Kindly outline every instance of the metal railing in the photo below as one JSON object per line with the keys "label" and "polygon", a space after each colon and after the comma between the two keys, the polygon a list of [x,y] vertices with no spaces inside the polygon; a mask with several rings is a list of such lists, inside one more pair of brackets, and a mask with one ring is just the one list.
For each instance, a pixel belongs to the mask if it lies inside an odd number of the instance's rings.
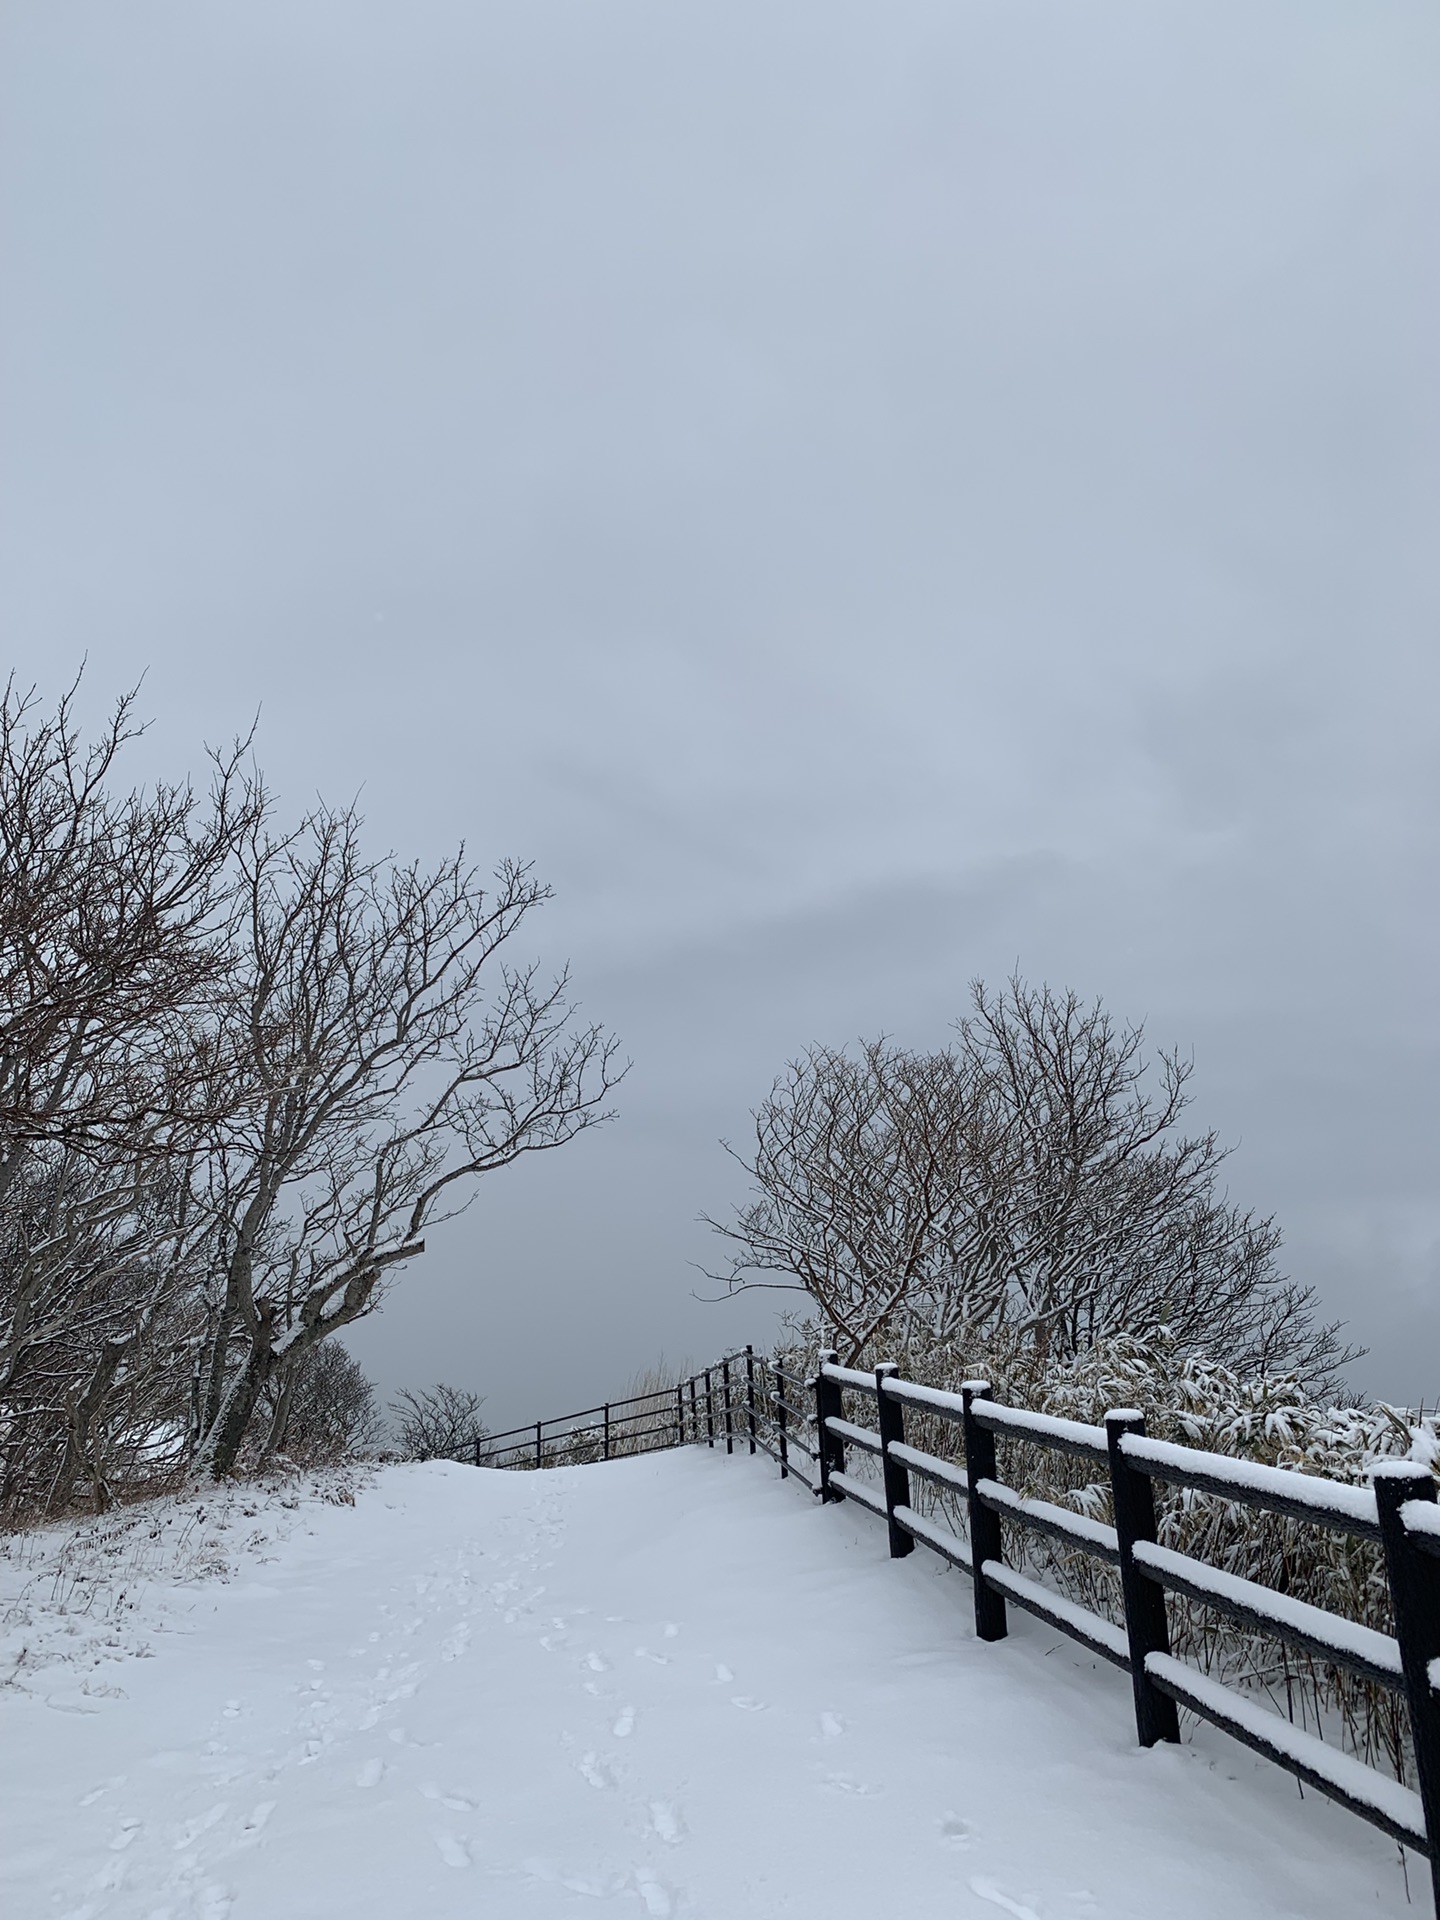
{"label": "metal railing", "polygon": [[737,1437],[756,1451],[756,1370],[763,1364],[749,1347],[728,1354],[704,1369],[670,1385],[493,1434],[479,1435],[461,1456],[477,1465],[522,1470],[605,1461],[704,1441],[733,1452]]}

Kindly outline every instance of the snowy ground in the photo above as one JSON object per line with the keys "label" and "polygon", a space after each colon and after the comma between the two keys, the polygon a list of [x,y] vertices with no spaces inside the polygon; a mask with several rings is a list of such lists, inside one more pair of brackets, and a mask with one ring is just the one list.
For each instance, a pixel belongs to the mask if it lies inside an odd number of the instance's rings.
{"label": "snowy ground", "polygon": [[[263,1920],[675,1915],[720,1920],[847,1920],[902,1913],[916,1920],[1073,1920],[1397,1916],[1408,1910],[1397,1850],[1361,1823],[1209,1732],[1180,1749],[1136,1750],[1126,1680],[1023,1616],[1001,1646],[974,1642],[967,1582],[923,1552],[891,1564],[880,1526],[852,1509],[818,1509],[763,1462],[691,1450],[602,1466],[512,1475],[437,1464],[386,1469],[345,1491],[235,1492],[207,1505],[169,1503],[101,1532],[40,1536],[0,1567],[1,1910],[11,1920]],[[1426,1911],[1423,1863],[1410,1863],[1418,1913]]]}

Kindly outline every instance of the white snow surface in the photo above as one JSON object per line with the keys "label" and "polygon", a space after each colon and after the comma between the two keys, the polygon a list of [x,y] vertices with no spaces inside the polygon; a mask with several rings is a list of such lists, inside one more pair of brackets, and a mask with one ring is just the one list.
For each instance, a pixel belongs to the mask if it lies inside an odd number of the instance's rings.
{"label": "white snow surface", "polygon": [[361,1475],[352,1504],[335,1484],[160,1503],[103,1529],[50,1529],[1,1560],[0,1907],[9,1920],[450,1920],[450,1916],[704,1916],[711,1920],[857,1920],[896,1911],[924,1920],[1127,1920],[1411,1915],[1395,1845],[1210,1728],[1179,1748],[1137,1748],[1127,1678],[1038,1622],[1018,1615],[1002,1644],[973,1639],[969,1581],[925,1551],[891,1563],[882,1526],[851,1506],[821,1508],[758,1460],[692,1449],[606,1465],[513,1474],[433,1462]]}

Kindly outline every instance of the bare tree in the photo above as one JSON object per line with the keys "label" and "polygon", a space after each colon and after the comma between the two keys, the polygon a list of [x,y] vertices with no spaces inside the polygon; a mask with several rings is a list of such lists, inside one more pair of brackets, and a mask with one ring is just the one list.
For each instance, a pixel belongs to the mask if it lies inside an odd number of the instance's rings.
{"label": "bare tree", "polygon": [[944,1320],[964,1319],[970,1296],[966,1278],[984,1258],[987,1240],[984,1213],[964,1170],[991,1152],[992,1101],[970,1098],[954,1054],[914,1055],[881,1040],[861,1044],[856,1058],[836,1049],[815,1048],[788,1067],[756,1114],[754,1157],[740,1160],[755,1181],[754,1195],[731,1226],[702,1217],[740,1249],[723,1278],[729,1285],[806,1291],[846,1349],[855,1354],[899,1316],[917,1310],[922,1299]]}
{"label": "bare tree", "polygon": [[40,1148],[22,1168],[0,1204],[0,1318],[13,1331],[0,1391],[1,1502],[6,1510],[66,1505],[82,1488],[103,1508],[117,1482],[147,1481],[183,1459],[187,1419],[187,1351],[204,1329],[194,1286],[200,1270],[177,1210],[175,1186],[165,1169],[147,1161],[98,1169],[92,1155],[79,1160]]}
{"label": "bare tree", "polygon": [[524,919],[549,896],[523,864],[506,863],[485,886],[460,851],[430,872],[362,854],[354,809],[319,812],[285,840],[256,825],[240,854],[245,917],[216,1064],[216,1110],[228,1112],[203,1163],[201,1203],[218,1225],[213,1321],[200,1404],[199,1455],[216,1477],[231,1472],[266,1387],[317,1343],[376,1308],[391,1277],[424,1250],[426,1228],[467,1206],[481,1177],[525,1155],[558,1147],[608,1116],[604,1105],[618,1077],[614,1045],[599,1028],[574,1026],[566,975],[545,982],[534,965],[511,966],[505,952]]}
{"label": "bare tree", "polygon": [[305,1467],[323,1465],[377,1450],[383,1444],[384,1422],[376,1403],[374,1387],[360,1366],[338,1341],[312,1347],[278,1379],[265,1410],[269,1415],[265,1457],[281,1455]]}
{"label": "bare tree", "polygon": [[97,742],[82,745],[74,716],[74,686],[48,716],[10,682],[0,697],[0,1198],[32,1150],[43,1143],[81,1152],[153,1130],[156,1115],[186,1110],[173,1079],[191,1026],[226,964],[227,865],[241,835],[259,820],[262,803],[256,784],[240,774],[246,742],[216,762],[208,802],[186,784],[113,795],[108,785],[122,749],[139,734],[132,693],[118,702]]}
{"label": "bare tree", "polygon": [[186,1268],[192,1223],[174,1203],[184,1188],[183,1166],[198,1140],[204,1054],[214,988],[228,964],[229,859],[242,833],[256,822],[263,804],[255,782],[240,772],[244,743],[214,762],[210,794],[202,798],[188,785],[113,792],[118,759],[139,732],[132,695],[120,700],[93,744],[80,740],[73,686],[50,714],[11,681],[0,696],[0,1446],[5,1504],[64,1500],[83,1479],[103,1505],[116,1453],[150,1456],[170,1414],[158,1364]]}
{"label": "bare tree", "polygon": [[484,1397],[473,1392],[439,1383],[427,1390],[401,1392],[390,1405],[397,1443],[405,1458],[415,1460],[456,1457],[487,1437],[488,1430],[480,1415]]}
{"label": "bare tree", "polygon": [[551,981],[507,958],[517,928],[548,895],[523,865],[507,864],[484,886],[460,852],[430,872],[362,855],[354,810],[318,812],[289,837],[272,833],[260,778],[242,768],[247,742],[214,759],[209,795],[169,785],[125,793],[114,786],[124,750],[139,731],[132,695],[119,702],[94,745],[81,742],[73,687],[50,714],[12,685],[0,696],[0,1495],[8,1510],[60,1504],[87,1489],[97,1502],[194,1457],[215,1474],[282,1449],[327,1447],[344,1421],[362,1421],[361,1376],[321,1343],[380,1303],[389,1280],[424,1249],[426,1229],[467,1205],[482,1174],[565,1142],[602,1119],[619,1071],[610,1039],[575,1020],[565,975]]}
{"label": "bare tree", "polygon": [[887,1330],[922,1329],[930,1340],[987,1339],[1000,1329],[1043,1352],[1073,1353],[1108,1335],[1169,1327],[1186,1347],[1243,1368],[1290,1368],[1319,1384],[1349,1357],[1334,1326],[1317,1326],[1313,1292],[1284,1278],[1275,1262],[1281,1238],[1273,1220],[1229,1205],[1217,1185],[1226,1152],[1213,1131],[1191,1137],[1179,1131],[1192,1064],[1170,1052],[1148,1068],[1141,1027],[1117,1027],[1104,1008],[1016,980],[994,997],[978,982],[954,1048],[917,1056],[881,1041],[863,1044],[857,1056],[819,1048],[790,1066],[756,1114],[752,1196],[729,1225],[710,1221],[738,1250],[721,1278],[730,1286],[774,1285],[804,1290],[852,1357]]}

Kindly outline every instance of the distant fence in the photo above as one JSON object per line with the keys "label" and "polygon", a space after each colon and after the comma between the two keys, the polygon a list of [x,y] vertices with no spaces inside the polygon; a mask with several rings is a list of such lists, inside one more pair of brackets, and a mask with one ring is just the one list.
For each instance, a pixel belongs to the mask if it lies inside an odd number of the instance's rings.
{"label": "distant fence", "polygon": [[[477,1441],[475,1464],[541,1468],[697,1443],[764,1452],[822,1502],[849,1500],[885,1523],[892,1558],[924,1545],[971,1578],[977,1638],[994,1642],[1007,1634],[1007,1603],[1017,1605],[1130,1675],[1138,1739],[1143,1747],[1179,1739],[1178,1706],[1207,1720],[1429,1860],[1436,1913],[1440,1915],[1440,1826],[1440,1508],[1431,1471],[1410,1462],[1383,1463],[1369,1489],[1149,1438],[1140,1412],[1115,1409],[1098,1427],[997,1403],[987,1381],[970,1381],[958,1395],[903,1380],[892,1364],[867,1372],[840,1367],[833,1351],[821,1355],[818,1375],[806,1381],[746,1347],[672,1387]],[[1173,1655],[1165,1602],[1172,1592],[1398,1695],[1407,1709],[1419,1792],[1350,1756]],[[1158,1544],[1153,1483],[1158,1481],[1381,1545],[1396,1631],[1392,1636]],[[1104,1468],[1112,1494],[1114,1525],[1018,1493],[999,1477],[997,1439],[1024,1441]],[[1124,1625],[1118,1625],[1005,1563],[1003,1530],[1008,1524],[1102,1561],[1118,1571]],[[958,1427],[964,1456],[960,1462],[906,1443],[906,1408]],[[910,1492],[912,1475],[964,1501],[968,1538],[916,1510]],[[874,1428],[847,1419],[844,1395],[859,1394],[874,1406]],[[847,1467],[847,1448],[874,1459],[878,1477],[863,1479]]]}
{"label": "distant fence", "polygon": [[758,1424],[757,1377],[765,1362],[746,1347],[675,1384],[501,1432],[477,1437],[464,1456],[480,1465],[522,1470],[602,1461],[710,1440],[733,1446],[737,1430],[750,1442]]}

